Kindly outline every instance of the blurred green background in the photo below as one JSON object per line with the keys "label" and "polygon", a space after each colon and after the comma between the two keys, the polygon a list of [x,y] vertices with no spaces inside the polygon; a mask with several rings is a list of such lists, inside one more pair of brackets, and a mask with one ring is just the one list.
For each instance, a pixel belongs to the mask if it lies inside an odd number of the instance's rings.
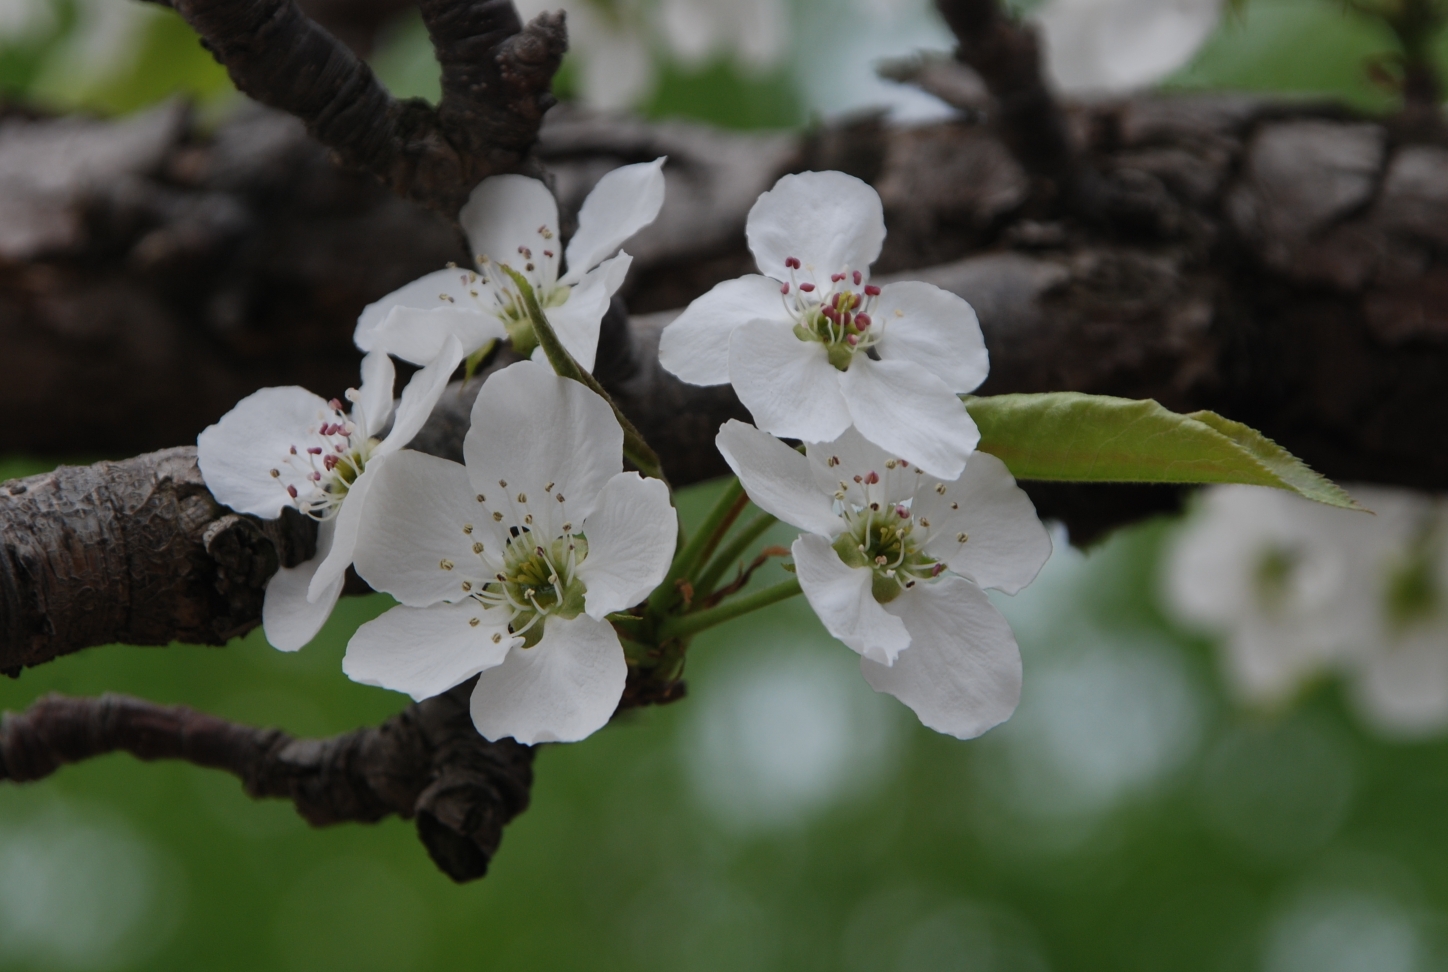
{"label": "blurred green background", "polygon": [[[786,603],[699,638],[691,654],[689,699],[664,709],[636,712],[583,743],[540,752],[532,808],[511,826],[488,878],[460,888],[435,871],[407,822],[312,831],[283,803],[251,803],[230,776],[116,755],[64,770],[39,786],[0,787],[0,968],[22,970],[224,969],[371,972],[442,968],[524,970],[846,970],[850,972],[1165,972],[1404,972],[1448,968],[1448,743],[1387,743],[1365,734],[1347,712],[1337,685],[1323,681],[1283,712],[1241,712],[1226,701],[1213,646],[1172,627],[1159,608],[1157,564],[1175,525],[1159,520],[1119,534],[1086,556],[1061,543],[1038,583],[1014,599],[1001,598],[1026,657],[1025,702],[1009,724],[970,744],[924,731],[904,707],[867,689],[851,653],[824,634],[802,602]],[[272,651],[257,632],[225,648],[95,648],[0,683],[0,707],[17,710],[42,693],[126,692],[314,736],[375,722],[404,705],[404,697],[350,683],[339,672],[344,642],[355,626],[387,607],[381,597],[345,601],[318,642],[295,656]],[[10,95],[54,108],[123,113],[180,91],[219,117],[236,102],[224,76],[172,13],[112,0],[0,9],[0,83]],[[1368,107],[1385,103],[1362,69],[1388,39],[1327,0],[1253,0],[1172,84],[1331,93]],[[639,107],[736,126],[799,124],[843,107],[815,97],[807,78],[781,68],[743,69],[726,58],[685,65],[658,51],[659,83]],[[427,96],[436,78],[417,23],[403,22],[374,60],[395,90]],[[922,7],[857,0],[900,21],[889,37],[945,37]],[[848,0],[800,0],[793,23],[849,14]],[[686,519],[703,513],[713,486],[680,497]],[[46,465],[18,459],[0,465],[0,479],[40,470]]]}

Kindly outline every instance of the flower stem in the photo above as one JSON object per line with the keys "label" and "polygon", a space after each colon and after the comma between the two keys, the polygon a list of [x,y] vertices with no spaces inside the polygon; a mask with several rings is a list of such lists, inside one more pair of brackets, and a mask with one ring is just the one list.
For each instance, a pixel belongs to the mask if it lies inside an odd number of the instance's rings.
{"label": "flower stem", "polygon": [[692,614],[669,618],[660,626],[658,633],[661,640],[687,637],[735,618],[760,609],[801,593],[800,581],[796,578],[791,579],[749,595],[730,600],[718,606]]}
{"label": "flower stem", "polygon": [[695,594],[696,598],[701,598],[712,592],[714,587],[729,568],[742,557],[747,549],[767,530],[778,520],[769,513],[761,513],[748,523],[740,534],[725,547],[694,582]]}
{"label": "flower stem", "polygon": [[725,488],[693,537],[679,549],[662,583],[653,592],[648,601],[649,609],[657,613],[665,612],[677,597],[676,582],[691,575],[698,563],[707,558],[742,507],[742,501],[747,501],[742,485],[736,477]]}
{"label": "flower stem", "polygon": [[659,458],[633,424],[622,412],[592,374],[580,366],[563,345],[539,305],[535,293],[526,278],[506,264],[500,264],[501,269],[510,276],[519,291],[540,346],[557,374],[580,382],[604,399],[610,406],[624,433],[624,456],[645,476],[666,482]]}

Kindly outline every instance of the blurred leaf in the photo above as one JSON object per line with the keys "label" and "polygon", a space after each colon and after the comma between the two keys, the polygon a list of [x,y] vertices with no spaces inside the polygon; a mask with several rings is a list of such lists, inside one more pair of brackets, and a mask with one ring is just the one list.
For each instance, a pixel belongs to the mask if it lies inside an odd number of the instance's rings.
{"label": "blurred leaf", "polygon": [[1062,392],[1042,394],[1016,394],[966,399],[967,408],[981,430],[980,450],[1000,457],[1018,479],[1089,482],[1204,483],[1240,483],[1285,489],[1329,506],[1359,508],[1347,493],[1254,429],[1205,410],[1182,416],[1153,402]]}

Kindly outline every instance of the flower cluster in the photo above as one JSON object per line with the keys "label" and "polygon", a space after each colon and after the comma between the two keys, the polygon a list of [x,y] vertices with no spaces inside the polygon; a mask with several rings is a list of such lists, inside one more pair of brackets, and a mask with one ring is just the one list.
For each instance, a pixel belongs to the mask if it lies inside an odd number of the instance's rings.
{"label": "flower cluster", "polygon": [[1369,723],[1390,734],[1416,734],[1448,727],[1448,504],[1419,494],[1370,486],[1351,487],[1351,492],[1374,516],[1320,506],[1279,491],[1247,486],[1222,486],[1206,492],[1193,519],[1176,539],[1167,567],[1166,600],[1181,618],[1224,633],[1225,667],[1230,683],[1247,702],[1278,705],[1318,673],[1336,671],[1346,674],[1354,704]]}
{"label": "flower cluster", "polygon": [[[1020,697],[1021,663],[1014,637],[984,591],[1016,592],[1032,580],[1052,549],[1032,506],[999,459],[974,452],[979,436],[960,396],[983,382],[989,365],[978,321],[965,300],[924,283],[869,281],[885,235],[880,199],[865,183],[836,171],[786,176],[751,210],[746,235],[763,274],[726,282],[693,303],[662,334],[661,363],[688,382],[731,384],[758,424],[726,423],[715,442],[748,496],[767,513],[803,531],[790,547],[797,579],[729,604],[748,576],[714,590],[724,566],[705,565],[734,518],[726,514],[677,552],[678,524],[666,482],[624,469],[624,459],[656,475],[649,451],[590,376],[601,317],[629,266],[618,246],[657,214],[663,197],[662,160],[606,174],[584,205],[572,240],[562,246],[556,205],[543,183],[517,176],[494,177],[479,185],[459,217],[477,254],[477,268],[439,270],[365,309],[355,335],[364,357],[362,387],[331,403],[299,388],[266,388],[245,400],[198,439],[201,469],[216,498],[242,513],[275,518],[288,506],[319,522],[316,557],[278,572],[268,586],[263,626],[274,646],[294,651],[313,637],[337,600],[347,568],[400,603],[353,634],[342,667],[352,679],[425,699],[472,680],[472,717],[482,735],[531,743],[583,739],[611,719],[631,678],[675,678],[691,633],[782,596],[802,593],[830,632],[859,654],[867,682],[911,706],[927,726],[966,739],[1008,718]],[[476,365],[492,343],[506,339],[532,357],[491,373],[476,396],[460,463],[406,450],[460,364]],[[391,355],[422,365],[393,409]],[[803,440],[803,453],[780,438]]]}

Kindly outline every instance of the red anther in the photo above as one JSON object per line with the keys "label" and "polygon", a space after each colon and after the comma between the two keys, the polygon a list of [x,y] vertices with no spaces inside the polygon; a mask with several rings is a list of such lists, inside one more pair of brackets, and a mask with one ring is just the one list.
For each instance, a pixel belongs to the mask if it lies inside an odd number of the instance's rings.
{"label": "red anther", "polygon": [[297,450],[295,445],[292,445],[289,450],[291,455],[297,455]]}
{"label": "red anther", "polygon": [[830,302],[831,306],[837,309],[839,308],[843,295],[842,293],[836,292],[833,296]]}
{"label": "red anther", "polygon": [[943,563],[936,563],[931,570],[931,577],[937,577],[946,569],[946,565]]}
{"label": "red anther", "polygon": [[858,344],[858,337],[853,334],[847,334],[846,337],[846,342],[852,347]]}
{"label": "red anther", "polygon": [[853,283],[857,286],[861,284],[863,279],[862,274],[860,271],[857,270],[853,272]]}
{"label": "red anther", "polygon": [[910,515],[909,510],[903,505],[897,505],[896,510],[897,515],[902,519],[908,519]]}
{"label": "red anther", "polygon": [[909,462],[903,459],[899,459],[898,462],[901,468],[909,468]]}
{"label": "red anther", "polygon": [[868,314],[864,313],[859,313],[854,316],[855,325],[859,330],[864,331],[870,327],[872,320]]}
{"label": "red anther", "polygon": [[780,292],[784,295],[788,295],[790,291],[790,285],[787,283],[781,285]]}
{"label": "red anther", "polygon": [[345,452],[345,447],[340,443],[334,445],[334,449],[338,454]]}
{"label": "red anther", "polygon": [[870,471],[864,478],[864,483],[872,485],[878,483],[880,478],[875,471]]}
{"label": "red anther", "polygon": [[329,401],[329,407],[338,412],[343,411],[343,406],[339,399],[334,398]]}
{"label": "red anther", "polygon": [[799,284],[799,289],[805,293],[809,293],[815,291],[815,284],[806,282]]}
{"label": "red anther", "polygon": [[286,488],[289,495],[294,499],[298,497],[298,492],[295,486],[289,484]]}
{"label": "red anther", "polygon": [[317,482],[321,480],[321,474],[318,472],[313,472],[308,476],[312,481]]}
{"label": "red anther", "polygon": [[839,315],[834,309],[827,305],[821,308],[820,313],[827,319],[838,324],[839,320]]}
{"label": "red anther", "polygon": [[307,448],[307,453],[314,455],[320,455],[323,451],[321,447],[316,446]]}
{"label": "red anther", "polygon": [[853,478],[853,481],[858,484],[864,482],[863,478],[859,475],[855,475]]}
{"label": "red anther", "polygon": [[801,267],[801,263],[796,257],[786,257],[785,262],[786,269],[798,269]]}
{"label": "red anther", "polygon": [[842,273],[831,274],[831,279],[832,283],[837,283],[843,281],[846,277],[846,275]]}
{"label": "red anther", "polygon": [[864,289],[865,294],[872,297],[879,296],[882,290],[876,285],[867,285]]}
{"label": "red anther", "polygon": [[543,252],[545,257],[550,258],[550,259],[554,256],[554,252],[550,250],[544,250]]}
{"label": "red anther", "polygon": [[325,469],[330,472],[338,465],[339,460],[337,456],[333,455],[326,455],[323,461]]}

